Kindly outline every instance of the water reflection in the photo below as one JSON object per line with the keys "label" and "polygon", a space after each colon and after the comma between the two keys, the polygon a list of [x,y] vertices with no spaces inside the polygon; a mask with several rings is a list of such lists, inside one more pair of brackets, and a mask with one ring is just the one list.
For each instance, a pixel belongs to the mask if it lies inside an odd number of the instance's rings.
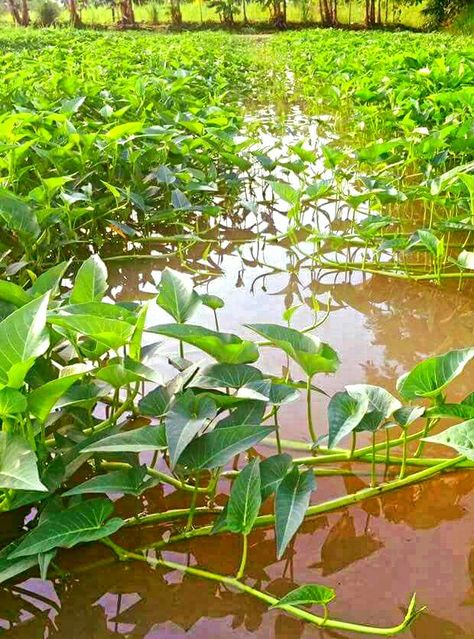
{"label": "water reflection", "polygon": [[[332,610],[335,616],[377,624],[397,623],[397,614],[410,592],[416,590],[420,598],[437,615],[425,614],[412,629],[414,639],[466,639],[472,636],[472,582],[473,578],[472,521],[472,474],[466,472],[444,475],[424,484],[357,505],[348,509],[306,521],[284,560],[276,561],[273,530],[257,530],[251,535],[247,581],[279,597],[304,582],[322,583],[335,587],[339,593]],[[347,635],[310,629],[277,611],[267,611],[265,606],[224,586],[202,581],[170,571],[154,570],[143,564],[123,564],[113,561],[106,550],[93,546],[62,553],[59,562],[64,569],[72,571],[71,577],[45,582],[33,578],[2,588],[0,599],[1,626],[8,638],[57,636],[100,639],[115,636],[150,638],[186,636],[195,638],[224,636],[231,631],[237,637],[343,637]],[[210,537],[174,546],[169,556],[226,574],[235,572],[241,542],[236,536],[226,535],[218,538]],[[316,502],[329,496],[359,489],[363,479],[350,480],[329,478],[315,495]],[[150,527],[121,533],[121,542],[130,548],[159,538],[165,528]],[[174,498],[161,496],[152,506],[171,507]],[[118,500],[119,512],[130,508],[130,501]],[[97,562],[106,559],[101,569]]]}

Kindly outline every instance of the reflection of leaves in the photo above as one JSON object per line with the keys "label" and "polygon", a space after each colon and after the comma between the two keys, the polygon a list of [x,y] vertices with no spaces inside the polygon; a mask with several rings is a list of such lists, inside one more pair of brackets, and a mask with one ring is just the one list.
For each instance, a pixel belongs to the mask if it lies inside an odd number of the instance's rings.
{"label": "reflection of leaves", "polygon": [[394,523],[404,522],[413,529],[427,529],[436,527],[443,521],[449,521],[462,518],[467,512],[459,502],[462,496],[468,494],[474,486],[474,477],[472,473],[465,472],[441,476],[426,483],[408,487],[400,491],[385,495],[382,500],[382,506],[384,515],[387,520]]}
{"label": "reflection of leaves", "polygon": [[410,629],[414,639],[426,639],[430,637],[436,637],[436,639],[469,639],[471,635],[466,633],[460,626],[452,622],[428,613],[424,612],[413,624]]}
{"label": "reflection of leaves", "polygon": [[346,512],[342,516],[331,529],[322,546],[321,551],[321,562],[315,566],[320,567],[324,576],[338,572],[354,562],[369,556],[378,550],[383,547],[383,543],[369,534],[357,535],[355,528],[353,516]]}

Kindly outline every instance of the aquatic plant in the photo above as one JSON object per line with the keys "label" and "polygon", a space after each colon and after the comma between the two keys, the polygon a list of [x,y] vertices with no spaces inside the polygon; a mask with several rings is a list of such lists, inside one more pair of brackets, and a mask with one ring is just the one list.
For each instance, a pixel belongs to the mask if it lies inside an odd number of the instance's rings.
{"label": "aquatic plant", "polygon": [[[446,390],[474,357],[474,348],[464,348],[424,360],[397,381],[399,399],[380,386],[353,384],[332,396],[328,409],[329,436],[308,442],[279,439],[279,447],[304,450],[309,454],[300,458],[281,452],[268,455],[263,451],[277,443],[271,417],[283,402],[296,400],[301,387],[311,391],[313,375],[336,372],[338,361],[335,351],[312,336],[314,327],[300,333],[283,325],[250,325],[265,340],[263,344],[189,322],[198,308],[210,300],[193,287],[190,277],[168,269],[163,272],[154,298],[145,304],[115,303],[108,297],[107,268],[96,254],[82,264],[67,291],[60,284],[71,266],[66,262],[46,271],[28,288],[3,280],[4,318],[0,323],[0,418],[0,508],[3,513],[20,508],[34,508],[28,529],[0,551],[0,579],[4,581],[38,568],[43,579],[51,572],[59,576],[60,549],[100,540],[122,560],[134,560],[226,584],[316,626],[386,636],[403,631],[420,613],[413,596],[402,624],[387,629],[334,620],[326,607],[336,594],[322,585],[308,584],[278,599],[245,582],[249,535],[257,527],[275,526],[277,557],[282,558],[304,519],[409,485],[416,484],[449,469],[473,467],[474,410],[471,394],[457,405],[447,400]],[[208,570],[171,561],[161,554],[177,541],[228,532],[242,536],[242,555],[234,576],[213,573]],[[160,483],[192,496],[190,507],[123,517],[114,515],[114,503],[105,496],[113,492],[137,496],[153,489]],[[331,500],[311,503],[316,477],[345,471],[337,466],[340,462],[366,462],[371,468],[372,486]],[[161,536],[146,548],[127,550],[112,538],[121,528],[166,523],[174,525],[174,534]],[[261,347],[279,349],[307,373],[309,384],[299,382],[290,366],[283,380],[256,367]],[[439,459],[422,455],[426,441],[452,447],[458,456]],[[176,322],[149,326],[146,314],[155,303]],[[400,477],[379,482],[376,469],[380,465],[400,465]],[[219,507],[214,500],[218,481],[231,481],[226,504]],[[459,423],[433,435],[434,425],[455,417]],[[355,435],[370,432],[371,444],[357,448]],[[377,433],[401,426],[401,436],[377,438]],[[306,604],[323,606],[323,617],[300,608]],[[262,503],[273,499],[273,514],[260,514]],[[353,434],[351,449],[335,448],[344,438]],[[413,458],[408,456],[407,442],[420,444]],[[208,525],[195,525],[203,515],[212,519]],[[156,334],[166,337],[165,343],[151,341]],[[402,444],[401,458],[391,452]],[[144,454],[153,456],[145,463]]]}

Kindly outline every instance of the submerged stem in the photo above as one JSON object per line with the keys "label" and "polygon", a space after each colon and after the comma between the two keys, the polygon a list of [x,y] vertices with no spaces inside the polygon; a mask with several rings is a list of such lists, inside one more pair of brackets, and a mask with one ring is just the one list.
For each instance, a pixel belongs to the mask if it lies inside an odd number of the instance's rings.
{"label": "submerged stem", "polygon": [[[225,584],[252,596],[273,607],[278,605],[279,599],[241,582],[236,578],[162,559],[156,559],[122,548],[107,538],[101,541],[114,551],[118,558],[123,561],[134,560],[146,563],[154,567],[161,567],[174,570],[204,579]],[[406,614],[402,622],[396,626],[384,628],[359,624],[332,619],[328,619],[326,614],[322,617],[287,603],[278,607],[278,608],[302,620],[317,626],[378,636],[392,636],[401,632],[410,625],[424,609],[416,609],[415,595],[413,595]]]}

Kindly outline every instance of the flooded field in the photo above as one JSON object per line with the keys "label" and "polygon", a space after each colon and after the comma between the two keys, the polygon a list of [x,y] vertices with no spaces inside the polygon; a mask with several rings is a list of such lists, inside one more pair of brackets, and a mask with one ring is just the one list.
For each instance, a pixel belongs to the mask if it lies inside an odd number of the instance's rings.
{"label": "flooded field", "polygon": [[[425,432],[411,437],[402,456],[403,421],[396,417],[401,377],[425,360],[471,347],[474,328],[472,245],[473,218],[465,213],[471,190],[471,165],[466,164],[463,181],[446,173],[435,184],[433,159],[420,180],[410,148],[402,170],[389,151],[365,129],[377,128],[377,116],[360,127],[360,112],[339,111],[334,103],[342,97],[337,82],[319,98],[287,65],[283,73],[275,61],[274,98],[251,96],[238,105],[244,112],[241,131],[220,135],[227,165],[205,180],[210,160],[200,158],[217,140],[208,141],[188,162],[181,158],[171,172],[162,164],[143,180],[145,195],[105,183],[115,207],[80,228],[67,227],[75,259],[59,275],[65,294],[51,305],[48,317],[57,332],[52,368],[64,364],[99,372],[92,396],[59,394],[47,414],[38,408],[32,437],[42,436],[37,455],[42,464],[49,446],[68,468],[57,481],[47,474],[54,462],[44,463],[42,478],[50,493],[46,506],[2,492],[1,545],[0,635],[7,639],[59,637],[81,639],[117,637],[144,639],[251,637],[345,639],[375,635],[298,618],[238,589],[236,580],[215,578],[238,573],[243,543],[249,546],[243,583],[278,600],[302,584],[320,584],[334,589],[338,597],[330,604],[330,619],[386,629],[401,623],[413,592],[424,609],[398,636],[416,639],[471,639],[474,635],[474,473],[466,439],[449,448],[419,443],[422,436],[433,435],[458,422],[461,413],[442,414],[443,406],[461,406],[466,417],[474,381],[474,368],[465,361],[442,379],[444,364],[433,373],[432,392],[407,394],[410,409],[417,399],[430,411]],[[194,394],[192,416],[196,421],[206,392],[219,408],[205,413],[187,447],[215,432],[213,419],[240,408],[232,403],[241,391],[250,408],[241,425],[251,424],[256,402],[269,407],[257,420],[269,425],[268,433],[219,464],[199,467],[172,458],[165,442],[127,442],[128,448],[96,448],[103,430],[119,437],[131,433],[163,429],[178,398]],[[57,492],[94,479],[96,472],[125,468],[145,470],[137,485],[128,491],[103,489],[121,522],[101,543],[40,545],[33,562],[20,570],[2,552],[39,519],[39,529],[64,511]],[[298,531],[277,548],[273,495],[262,498],[250,532],[209,534],[244,470],[276,454],[279,439],[297,476],[315,475],[316,485]],[[253,355],[222,361],[231,369],[257,362],[268,382],[300,393],[295,402],[271,401],[263,385],[211,383],[198,377],[230,346],[224,339],[214,350],[194,337],[172,340],[161,325],[238,335]],[[352,427],[353,448],[331,450],[330,398],[355,385],[386,390],[394,403],[375,427],[361,428],[355,445],[356,422]],[[313,334],[332,350],[316,373],[306,371],[301,354],[274,338],[256,342],[255,324],[278,324],[305,336]],[[103,261],[92,266],[99,297],[81,298],[75,264],[99,248]],[[146,327],[142,342],[116,335],[149,300]],[[410,485],[409,475],[441,464],[456,454],[460,463]],[[187,276],[160,303],[165,268]],[[191,325],[175,316],[183,288],[194,306]],[[165,408],[143,409],[144,401],[158,388],[171,393]],[[57,248],[51,231],[51,250],[40,257],[44,267],[69,248]],[[112,154],[119,179],[126,143],[121,138]],[[167,206],[155,209],[147,202],[163,187]],[[68,510],[85,503],[78,493],[64,493]],[[202,131],[191,115],[195,107],[187,105],[186,130]],[[225,117],[215,106],[205,125],[213,127]],[[168,134],[171,116],[166,122],[142,137]],[[92,189],[74,195],[92,210]],[[116,559],[118,545],[140,555]],[[173,133],[170,157],[186,136]],[[260,53],[272,45],[267,38],[254,42]],[[186,73],[175,72],[173,82],[186,83]],[[92,322],[101,311],[107,320],[98,327]],[[203,580],[185,568],[209,571]],[[131,150],[125,161],[141,164]],[[207,296],[219,305],[194,302]],[[148,162],[152,143],[140,159]],[[361,144],[371,148],[362,159]],[[244,149],[250,160],[237,156]]]}

